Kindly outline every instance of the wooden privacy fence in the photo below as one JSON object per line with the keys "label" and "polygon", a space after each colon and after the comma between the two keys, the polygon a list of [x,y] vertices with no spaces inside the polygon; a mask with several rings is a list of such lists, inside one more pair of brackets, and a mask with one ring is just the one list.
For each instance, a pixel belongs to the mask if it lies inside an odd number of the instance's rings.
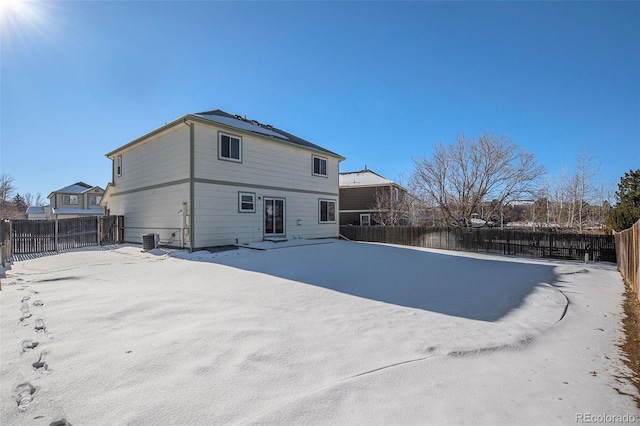
{"label": "wooden privacy fence", "polygon": [[99,219],[98,225],[100,238],[100,245],[119,244],[124,243],[124,216],[105,216],[97,218]]}
{"label": "wooden privacy fence", "polygon": [[11,232],[10,221],[2,219],[0,222],[0,268],[3,268],[7,262],[10,262],[11,258],[11,246],[10,242]]}
{"label": "wooden privacy fence", "polygon": [[635,294],[637,299],[640,300],[638,289],[640,272],[640,219],[631,228],[615,234],[615,243],[618,262],[618,268],[624,280],[630,287]]}
{"label": "wooden privacy fence", "polygon": [[568,234],[548,232],[536,232],[521,230],[479,228],[473,229],[439,227],[429,228],[425,227],[349,226],[340,226],[340,234],[351,240],[387,243],[438,249],[489,253],[528,257],[564,259],[571,260],[585,260],[585,254],[591,261],[616,261],[614,236],[602,235]]}
{"label": "wooden privacy fence", "polygon": [[124,222],[122,216],[110,216],[100,217],[85,217],[44,221],[18,220],[10,221],[10,240],[11,254],[24,254],[48,252],[52,252],[92,246],[121,243],[123,239],[123,228]]}

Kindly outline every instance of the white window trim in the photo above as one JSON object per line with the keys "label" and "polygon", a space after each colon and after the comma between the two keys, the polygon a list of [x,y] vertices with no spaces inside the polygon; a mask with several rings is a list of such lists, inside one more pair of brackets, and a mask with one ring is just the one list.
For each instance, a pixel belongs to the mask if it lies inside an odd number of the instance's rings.
{"label": "white window trim", "polygon": [[[314,155],[312,155],[312,175],[315,176],[324,177],[328,177],[328,160],[327,158]],[[325,174],[316,173],[315,170],[315,160],[316,158],[325,162]]]}
{"label": "white window trim", "polygon": [[[256,195],[255,193],[247,192],[238,192],[238,212],[241,213],[255,213],[256,211]],[[243,209],[242,206],[243,203],[242,198],[244,196],[250,196],[252,197],[252,201],[253,209]]]}
{"label": "white window trim", "polygon": [[[99,205],[102,197],[101,195],[90,195],[89,198],[89,204],[92,205]],[[97,201],[96,202],[92,202],[91,200],[93,199]],[[100,200],[97,199],[99,198]]]}
{"label": "white window trim", "polygon": [[[371,214],[367,213],[368,214],[360,214],[360,226],[371,226]],[[367,219],[368,224],[367,225],[363,225],[363,218],[366,217]]]}
{"label": "white window trim", "polygon": [[[219,160],[235,162],[238,163],[242,163],[242,148],[243,142],[241,136],[230,134],[228,133],[218,132],[218,158]],[[235,139],[239,141],[238,144],[239,144],[238,151],[239,157],[238,159],[231,157],[226,157],[222,156],[222,136],[225,136],[231,139]],[[231,145],[229,148],[230,155],[231,153]]]}
{"label": "white window trim", "polygon": [[[319,199],[318,206],[318,223],[323,224],[328,224],[337,223],[338,210],[337,209],[337,204],[336,200],[330,199]],[[334,207],[334,220],[329,220],[323,221],[322,218],[322,204],[323,202],[328,203],[333,203]]]}
{"label": "white window trim", "polygon": [[118,177],[122,176],[122,157],[120,154],[116,159],[116,174]]}

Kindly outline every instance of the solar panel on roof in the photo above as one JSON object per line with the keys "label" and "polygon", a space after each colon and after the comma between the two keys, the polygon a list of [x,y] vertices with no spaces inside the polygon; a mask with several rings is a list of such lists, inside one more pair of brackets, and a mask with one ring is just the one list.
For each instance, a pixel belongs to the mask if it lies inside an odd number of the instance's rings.
{"label": "solar panel on roof", "polygon": [[227,117],[219,115],[209,114],[194,114],[208,120],[238,128],[240,129],[262,134],[286,140],[290,139],[279,133],[277,133],[271,130],[254,123],[245,121],[241,119]]}

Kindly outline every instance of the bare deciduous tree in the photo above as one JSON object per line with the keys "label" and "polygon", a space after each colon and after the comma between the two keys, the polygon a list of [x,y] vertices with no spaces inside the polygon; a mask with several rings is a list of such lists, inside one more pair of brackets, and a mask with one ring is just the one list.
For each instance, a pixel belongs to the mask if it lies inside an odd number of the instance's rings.
{"label": "bare deciduous tree", "polygon": [[15,203],[11,200],[16,188],[13,183],[14,177],[7,173],[3,173],[0,177],[0,219],[14,219],[23,218],[23,214],[17,210]]}
{"label": "bare deciduous tree", "polygon": [[372,214],[372,218],[376,223],[387,226],[399,226],[403,224],[408,215],[406,211],[404,198],[406,194],[400,188],[394,185],[389,186],[376,189],[374,204],[371,206]]}
{"label": "bare deciduous tree", "polygon": [[577,165],[575,173],[571,181],[572,192],[579,232],[582,233],[584,225],[586,221],[587,215],[584,208],[586,203],[593,202],[593,198],[597,190],[594,184],[594,177],[598,174],[600,166],[586,151],[576,157]]}
{"label": "bare deciduous tree", "polygon": [[16,189],[13,183],[14,179],[11,175],[7,173],[3,173],[0,177],[0,203],[4,204],[10,200],[13,195]]}
{"label": "bare deciduous tree", "polygon": [[405,184],[405,177],[402,175],[395,179],[395,184],[391,184],[387,187],[381,187],[376,190],[375,199],[373,203],[370,207],[372,214],[372,220],[379,224],[390,226],[420,226],[433,225],[433,205],[428,202],[428,200],[420,196],[419,191],[412,179],[409,179],[407,184]]}
{"label": "bare deciduous tree", "polygon": [[[481,136],[467,140],[461,133],[453,145],[436,144],[434,153],[431,158],[422,158],[414,159],[414,167],[412,179],[425,196],[434,200],[449,223],[470,225],[471,214],[477,213],[482,203],[488,200],[497,200],[496,205],[503,205],[508,202],[535,193],[538,179],[545,173],[544,167],[535,161],[533,154],[523,151],[507,137],[485,133]],[[495,211],[485,212],[485,216],[491,216]]]}
{"label": "bare deciduous tree", "polygon": [[34,197],[34,195],[30,193],[26,193],[24,196],[25,202],[26,202],[28,206],[41,206],[45,205],[45,200],[42,194],[38,192]]}

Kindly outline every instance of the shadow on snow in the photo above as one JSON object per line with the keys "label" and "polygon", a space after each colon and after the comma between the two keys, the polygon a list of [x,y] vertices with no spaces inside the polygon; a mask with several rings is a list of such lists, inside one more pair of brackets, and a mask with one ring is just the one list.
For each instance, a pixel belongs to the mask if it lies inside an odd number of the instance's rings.
{"label": "shadow on snow", "polygon": [[521,305],[524,299],[541,283],[555,284],[557,280],[553,266],[506,261],[477,259],[436,253],[401,247],[361,243],[338,242],[334,244],[328,244],[262,251],[251,256],[234,259],[215,259],[217,263],[312,285],[367,299],[481,321],[497,321]]}

